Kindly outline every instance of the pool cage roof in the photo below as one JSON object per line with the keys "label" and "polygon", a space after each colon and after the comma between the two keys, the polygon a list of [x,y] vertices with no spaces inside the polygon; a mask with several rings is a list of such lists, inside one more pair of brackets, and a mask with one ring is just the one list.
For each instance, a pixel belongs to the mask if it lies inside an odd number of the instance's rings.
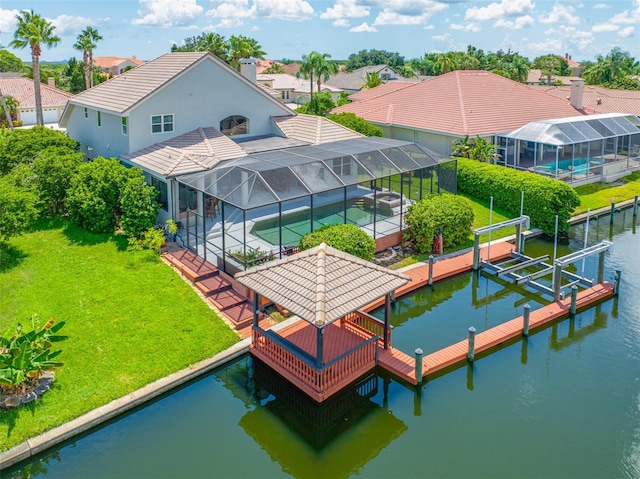
{"label": "pool cage roof", "polygon": [[504,136],[511,139],[522,140],[551,145],[566,145],[592,141],[621,136],[640,133],[640,119],[637,115],[627,114],[611,113],[530,122],[526,125]]}
{"label": "pool cage roof", "polygon": [[415,143],[384,138],[365,137],[311,146],[302,146],[254,153],[238,159],[223,161],[210,170],[176,177],[177,181],[243,209],[248,209],[306,196],[389,176],[434,166],[450,160]]}

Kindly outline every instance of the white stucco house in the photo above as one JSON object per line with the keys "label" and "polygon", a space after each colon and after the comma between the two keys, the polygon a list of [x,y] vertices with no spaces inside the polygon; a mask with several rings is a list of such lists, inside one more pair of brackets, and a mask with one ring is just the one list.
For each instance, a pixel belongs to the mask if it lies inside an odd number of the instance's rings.
{"label": "white stucco house", "polygon": [[[274,90],[278,92],[283,103],[292,103],[298,105],[306,104],[310,99],[310,80],[296,77],[297,76],[286,74],[257,74],[257,81],[258,83]],[[321,83],[319,91],[329,93],[334,101],[337,101],[344,90],[336,87]],[[313,88],[315,94],[317,91],[317,85],[314,79]]]}
{"label": "white stucco house", "polygon": [[[123,163],[141,168],[149,183],[157,188],[162,206],[159,222],[170,218],[182,224],[181,234],[187,247],[229,272],[248,268],[256,255],[281,256],[306,233],[325,224],[352,223],[362,227],[378,240],[401,232],[403,212],[411,201],[422,196],[422,177],[426,188],[446,188],[447,178],[455,178],[455,171],[439,173],[437,182],[423,170],[439,166],[440,157],[410,142],[366,137],[322,117],[297,114],[255,82],[255,60],[244,60],[240,74],[211,53],[169,53],[70,98],[60,122],[90,160],[99,156],[119,158]],[[389,191],[376,202],[378,191]]]}

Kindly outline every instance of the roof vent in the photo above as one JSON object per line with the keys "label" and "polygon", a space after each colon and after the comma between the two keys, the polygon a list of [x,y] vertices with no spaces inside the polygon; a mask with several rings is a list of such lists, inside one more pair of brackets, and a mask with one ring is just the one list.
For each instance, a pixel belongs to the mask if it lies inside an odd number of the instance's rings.
{"label": "roof vent", "polygon": [[602,104],[602,100],[601,98],[597,98],[596,103],[598,104],[596,105],[600,105]]}

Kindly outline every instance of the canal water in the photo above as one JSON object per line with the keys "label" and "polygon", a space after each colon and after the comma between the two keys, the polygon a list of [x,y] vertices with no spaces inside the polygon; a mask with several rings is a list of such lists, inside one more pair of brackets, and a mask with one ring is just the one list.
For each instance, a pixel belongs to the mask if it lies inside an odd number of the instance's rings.
{"label": "canal water", "polygon": [[[364,378],[340,395],[318,406],[248,356],[37,458],[2,473],[2,477],[92,478],[201,477],[240,478],[345,478],[355,476],[378,478],[450,477],[589,478],[640,478],[640,241],[630,209],[617,214],[612,228],[607,217],[590,223],[588,244],[612,238],[615,248],[606,258],[604,278],[611,280],[615,270],[622,270],[620,295],[570,319],[554,323],[526,339],[516,341],[468,365],[427,381],[418,392],[379,372]],[[526,303],[534,310],[547,302],[538,295],[484,274],[465,274],[400,299],[393,307],[393,345],[409,353],[419,346],[427,353],[465,338],[470,325],[481,331],[521,314]],[[571,229],[569,242],[558,246],[558,257],[583,246],[584,224]],[[524,250],[529,255],[553,254],[553,243],[531,239]],[[597,257],[585,261],[584,276],[596,277]],[[574,271],[583,273],[582,262],[574,264]]]}

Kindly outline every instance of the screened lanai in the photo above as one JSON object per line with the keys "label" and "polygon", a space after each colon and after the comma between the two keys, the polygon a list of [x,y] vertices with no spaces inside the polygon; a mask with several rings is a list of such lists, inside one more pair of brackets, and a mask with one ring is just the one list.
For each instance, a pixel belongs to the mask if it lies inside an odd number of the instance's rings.
{"label": "screened lanai", "polygon": [[580,182],[607,181],[623,176],[626,172],[640,167],[640,120],[637,115],[611,113],[532,122],[506,135],[498,136],[500,162],[508,166],[537,173],[570,182]]}
{"label": "screened lanai", "polygon": [[[238,159],[223,161],[207,171],[177,176],[186,244],[200,255],[232,274],[263,262],[296,252],[302,236],[325,225],[345,223],[358,225],[377,241],[379,249],[399,243],[404,224],[404,216],[409,205],[431,194],[443,191],[456,192],[456,163],[414,143],[384,138],[359,138],[311,146],[301,146],[255,152]],[[250,148],[255,151],[260,149],[260,140],[254,140]]]}

